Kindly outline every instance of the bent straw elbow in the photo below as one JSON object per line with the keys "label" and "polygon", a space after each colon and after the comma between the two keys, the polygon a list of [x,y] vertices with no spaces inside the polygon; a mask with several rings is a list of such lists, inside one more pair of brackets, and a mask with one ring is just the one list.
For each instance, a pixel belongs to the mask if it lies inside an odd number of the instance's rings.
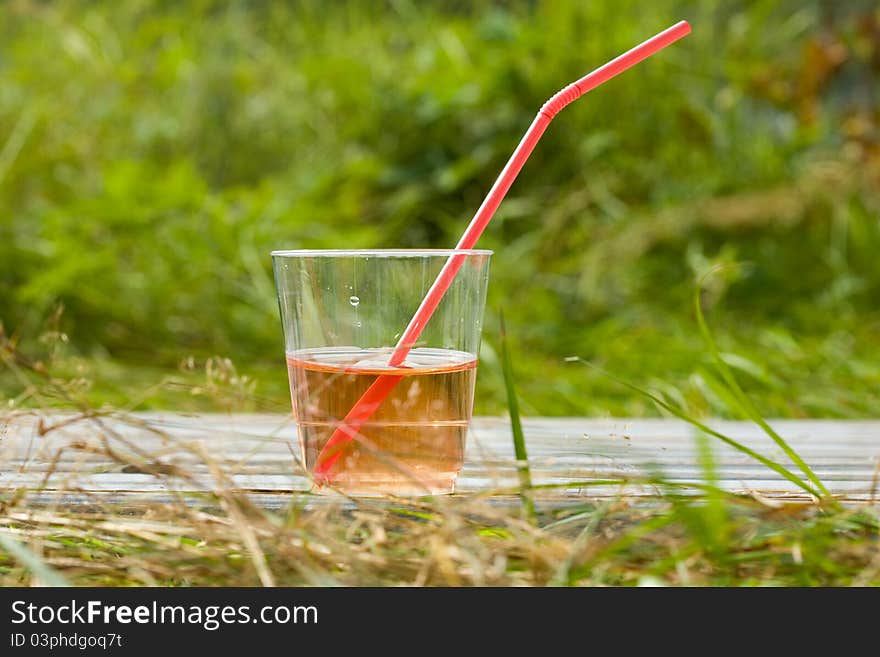
{"label": "bent straw elbow", "polygon": [[544,104],[541,108],[539,113],[545,116],[548,120],[552,120],[563,108],[578,98],[584,93],[578,86],[578,81],[568,85],[556,93],[548,100]]}

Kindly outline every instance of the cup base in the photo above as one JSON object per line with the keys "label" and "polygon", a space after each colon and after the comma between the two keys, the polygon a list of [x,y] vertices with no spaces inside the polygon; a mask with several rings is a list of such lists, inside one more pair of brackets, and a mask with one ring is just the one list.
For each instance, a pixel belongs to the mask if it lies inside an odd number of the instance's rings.
{"label": "cup base", "polygon": [[312,486],[312,492],[326,495],[341,494],[354,497],[411,497],[445,495],[453,494],[455,489],[456,476],[443,479],[433,479],[429,481],[394,481],[382,480],[335,481],[325,486]]}

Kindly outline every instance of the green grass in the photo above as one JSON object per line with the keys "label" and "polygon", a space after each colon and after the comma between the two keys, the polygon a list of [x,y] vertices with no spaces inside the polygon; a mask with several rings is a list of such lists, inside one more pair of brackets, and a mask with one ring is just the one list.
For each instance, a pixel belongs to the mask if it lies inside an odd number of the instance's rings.
{"label": "green grass", "polygon": [[[65,349],[89,364],[92,403],[119,402],[187,359],[230,358],[273,409],[288,403],[269,254],[274,247],[444,247],[453,245],[538,108],[555,90],[678,19],[688,18],[693,34],[564,111],[548,130],[479,244],[495,250],[485,332],[495,336],[500,306],[519,345],[520,397],[525,415],[641,415],[657,413],[653,404],[563,360],[577,354],[635,383],[667,383],[691,413],[728,413],[687,306],[692,282],[717,265],[725,268],[703,299],[713,313],[719,349],[753,390],[756,409],[766,416],[872,417],[880,410],[879,224],[877,44],[868,30],[877,13],[873,2],[660,2],[437,3],[392,2],[379,11],[353,3],[248,4],[13,0],[0,9],[0,323],[36,356],[43,327],[60,306],[59,330],[71,338]],[[504,382],[490,366],[478,378],[477,413],[502,413],[507,403]],[[167,407],[169,397],[144,397],[142,408]],[[0,393],[10,394],[16,383],[0,371]],[[484,363],[496,356],[487,344]]]}

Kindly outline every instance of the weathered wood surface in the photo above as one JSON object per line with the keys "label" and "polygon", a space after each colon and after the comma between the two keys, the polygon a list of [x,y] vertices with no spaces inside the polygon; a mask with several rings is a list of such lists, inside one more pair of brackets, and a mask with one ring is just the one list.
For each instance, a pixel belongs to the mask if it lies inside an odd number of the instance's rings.
{"label": "weathered wood surface", "polygon": [[[61,416],[16,415],[0,420],[0,497],[23,493],[35,502],[72,504],[190,496],[223,488],[244,491],[266,507],[284,505],[294,491],[309,491],[310,485],[297,462],[296,427],[288,417],[267,415],[189,415],[165,413],[143,413],[131,415],[82,419],[72,422]],[[703,478],[695,451],[694,429],[681,421],[659,419],[526,418],[524,425],[534,484],[560,485],[540,494],[546,498],[577,499],[625,494],[652,495],[656,489],[641,483],[593,485],[602,479],[660,474],[670,482],[699,482]],[[817,473],[832,493],[847,501],[873,501],[880,498],[880,421],[783,420],[770,422]],[[479,417],[473,421],[467,445],[466,462],[456,488],[459,493],[487,493],[502,499],[518,485],[508,422],[500,418]],[[727,490],[751,492],[767,497],[803,498],[795,486],[756,461],[712,438],[720,485]],[[778,462],[789,465],[783,453],[758,427],[746,422],[714,421],[710,425]],[[189,476],[175,476],[175,467]]]}

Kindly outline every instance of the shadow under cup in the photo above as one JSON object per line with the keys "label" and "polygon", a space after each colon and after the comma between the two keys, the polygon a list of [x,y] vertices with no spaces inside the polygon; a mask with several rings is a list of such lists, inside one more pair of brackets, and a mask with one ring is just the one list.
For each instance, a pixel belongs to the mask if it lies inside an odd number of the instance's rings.
{"label": "shadow under cup", "polygon": [[[301,250],[272,252],[285,345],[293,411],[297,423],[302,459],[311,474],[324,446],[368,388],[381,376],[394,386],[352,439],[337,447],[339,456],[325,475],[329,486],[351,495],[417,495],[451,493],[463,464],[466,437],[471,415],[491,250]],[[463,259],[460,269],[401,366],[389,367],[390,354],[443,267],[452,256]]]}

